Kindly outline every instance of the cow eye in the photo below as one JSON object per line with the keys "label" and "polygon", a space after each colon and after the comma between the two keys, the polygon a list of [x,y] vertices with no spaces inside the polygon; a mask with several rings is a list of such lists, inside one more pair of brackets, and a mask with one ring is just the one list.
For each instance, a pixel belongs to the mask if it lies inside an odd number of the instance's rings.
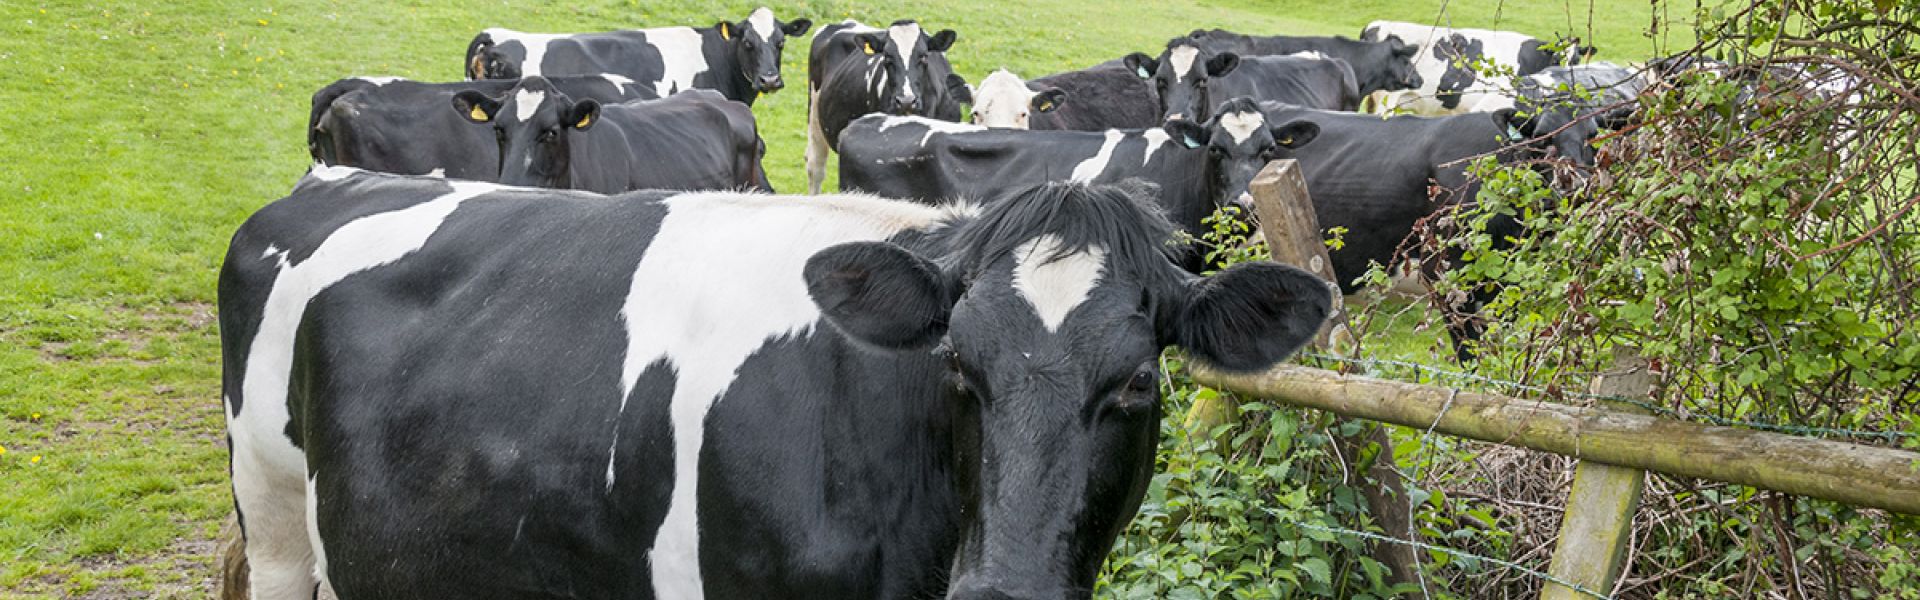
{"label": "cow eye", "polygon": [[544,143],[552,142],[557,136],[554,130],[549,129],[542,132],[538,137],[538,141]]}
{"label": "cow eye", "polygon": [[1261,151],[1259,154],[1260,159],[1264,161],[1271,161],[1275,154],[1275,148],[1270,146]]}
{"label": "cow eye", "polygon": [[1209,155],[1215,158],[1221,158],[1225,156],[1226,152],[1224,148],[1217,146],[1208,146]]}
{"label": "cow eye", "polygon": [[1151,369],[1142,369],[1135,372],[1128,382],[1127,387],[1128,391],[1136,393],[1150,393],[1156,391],[1158,386],[1158,373]]}

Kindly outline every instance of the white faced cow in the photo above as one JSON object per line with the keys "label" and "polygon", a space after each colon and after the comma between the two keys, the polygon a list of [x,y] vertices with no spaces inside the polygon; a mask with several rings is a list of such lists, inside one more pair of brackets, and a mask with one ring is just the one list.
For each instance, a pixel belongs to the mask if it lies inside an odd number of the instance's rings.
{"label": "white faced cow", "polygon": [[1244,264],[1202,279],[1178,270],[1162,255],[1171,228],[1136,191],[1058,183],[1021,191],[996,205],[935,207],[854,195],[804,199],[724,192],[642,192],[614,197],[323,168],[250,218],[234,236],[219,279],[224,403],[231,443],[233,483],[256,600],[308,600],[322,587],[342,599],[607,598],[694,600],[1088,599],[1108,549],[1135,512],[1153,476],[1161,415],[1158,355],[1168,345],[1231,372],[1268,369],[1312,337],[1329,311],[1330,292],[1315,276],[1274,263]]}
{"label": "white faced cow", "polygon": [[949,76],[949,85],[956,87],[952,91],[962,104],[972,104],[971,123],[985,127],[1008,129],[1029,129],[1033,116],[1057,110],[1066,100],[1066,92],[1051,88],[1038,90],[1030,89],[1029,85],[1015,74],[1003,68],[995,71],[982,80],[978,87],[968,86],[958,75]]}
{"label": "white faced cow", "polygon": [[954,73],[945,55],[958,36],[950,29],[927,35],[915,20],[898,20],[882,30],[851,20],[823,27],[813,40],[809,58],[808,144],[805,153],[810,193],[820,194],[829,152],[838,150],[839,131],[855,118],[874,112],[901,115],[917,115],[958,122],[962,111],[958,100],[950,92],[949,76]]}
{"label": "white faced cow", "polygon": [[[1362,40],[1375,41],[1397,38],[1420,49],[1413,60],[1423,84],[1415,91],[1391,94],[1390,108],[1405,108],[1417,114],[1435,115],[1452,114],[1469,111],[1488,96],[1513,88],[1513,78],[1533,74],[1551,66],[1576,64],[1593,53],[1594,48],[1581,46],[1577,38],[1564,41],[1565,48],[1553,50],[1548,42],[1521,33],[1479,29],[1458,29],[1426,24],[1389,21],[1373,21],[1362,32]],[[1485,63],[1509,70],[1512,74],[1482,75],[1480,70]]]}
{"label": "white faced cow", "polygon": [[957,75],[949,75],[949,87],[962,102],[973,104],[973,123],[998,128],[1047,130],[1102,131],[1110,129],[1137,129],[1155,127],[1162,122],[1154,95],[1148,84],[1117,63],[1064,72],[1026,81],[1004,69],[994,72],[975,89]]}
{"label": "white faced cow", "polygon": [[811,20],[778,21],[769,8],[759,7],[739,22],[722,21],[708,28],[669,27],[574,34],[538,34],[493,27],[480,33],[468,45],[465,70],[468,79],[510,79],[528,76],[585,75],[604,73],[621,74],[651,87],[658,98],[693,88],[716,90],[730,99],[751,105],[763,93],[771,93],[785,86],[779,67],[786,37],[803,35],[811,26]]}
{"label": "white faced cow", "polygon": [[490,125],[497,148],[499,181],[511,185],[577,189],[610,194],[641,189],[771,189],[760,163],[764,150],[751,109],[709,90],[692,90],[661,99],[612,104],[570,97],[542,76],[529,76],[503,94],[492,97],[479,90],[464,90],[451,98],[452,112],[479,124]]}

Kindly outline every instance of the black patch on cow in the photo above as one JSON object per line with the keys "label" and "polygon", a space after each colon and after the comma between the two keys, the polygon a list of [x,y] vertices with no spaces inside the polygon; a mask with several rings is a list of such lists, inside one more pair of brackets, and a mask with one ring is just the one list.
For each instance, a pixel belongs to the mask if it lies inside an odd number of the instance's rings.
{"label": "black patch on cow", "polygon": [[1433,52],[1435,57],[1447,63],[1447,67],[1437,87],[1436,97],[1444,108],[1451,110],[1457,109],[1462,99],[1462,92],[1472,86],[1477,80],[1477,65],[1484,60],[1484,41],[1455,33],[1433,41]]}

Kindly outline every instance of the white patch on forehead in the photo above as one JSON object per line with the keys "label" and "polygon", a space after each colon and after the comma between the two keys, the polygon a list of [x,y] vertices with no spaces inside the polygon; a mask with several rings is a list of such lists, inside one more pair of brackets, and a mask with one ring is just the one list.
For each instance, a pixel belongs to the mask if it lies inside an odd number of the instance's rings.
{"label": "white patch on forehead", "polygon": [[[648,555],[653,587],[660,598],[703,599],[698,513],[699,461],[708,411],[732,385],[742,364],[770,342],[821,331],[819,310],[808,293],[802,274],[805,262],[818,251],[843,242],[883,240],[907,228],[927,228],[950,214],[941,208],[855,195],[819,196],[795,203],[794,198],[730,192],[680,194],[664,201],[667,213],[634,272],[621,314],[627,336],[619,393],[621,412],[643,372],[661,362],[674,376],[669,405],[673,466],[668,509]],[[607,487],[613,488],[616,457],[610,452]],[[611,450],[618,450],[617,432]]]}
{"label": "white patch on forehead", "polygon": [[545,95],[543,91],[521,89],[516,92],[514,98],[516,105],[516,118],[523,122],[527,121],[537,114],[540,106],[545,101]]}
{"label": "white patch on forehead", "polygon": [[985,131],[987,127],[971,124],[954,122],[917,116],[886,116],[876,131],[883,132],[895,126],[911,124],[921,126],[927,129],[919,143],[922,147],[929,142],[932,135],[939,133],[959,133]]}
{"label": "white patch on forehead", "polygon": [[1047,234],[1029,241],[1016,248],[1014,257],[1017,262],[1013,272],[1012,286],[1033,308],[1049,332],[1056,332],[1073,309],[1084,302],[1099,280],[1104,268],[1104,249],[1097,246],[1090,246],[1084,251],[1051,260],[1060,248],[1057,236]]}
{"label": "white patch on forehead", "polygon": [[398,81],[404,81],[406,78],[393,76],[364,76],[356,78],[367,82],[377,87],[392,83]]}
{"label": "white patch on forehead", "polygon": [[542,75],[544,55],[553,41],[568,36],[564,34],[545,34],[525,33],[507,29],[491,28],[483,31],[498,45],[508,42],[519,42],[525,50],[525,56],[520,65],[522,77]]}
{"label": "white patch on forehead", "polygon": [[895,48],[895,57],[903,68],[902,93],[902,98],[911,99],[916,95],[911,78],[913,63],[909,62],[910,55],[921,36],[921,27],[916,23],[906,23],[888,27],[888,35]]}
{"label": "white patch on forehead", "polygon": [[1173,48],[1169,51],[1170,56],[1168,61],[1173,70],[1175,83],[1179,83],[1191,69],[1199,53],[1199,48],[1188,45],[1181,45]]}
{"label": "white patch on forehead", "polygon": [[691,27],[669,27],[643,30],[647,42],[660,52],[663,68],[660,79],[654,83],[656,94],[662,98],[694,87],[694,77],[709,70],[702,47],[703,43],[701,34]]}
{"label": "white patch on forehead", "polygon": [[1164,129],[1156,127],[1144,130],[1142,136],[1146,143],[1143,155],[1142,166],[1147,165],[1156,151],[1170,141],[1171,136]]}
{"label": "white patch on forehead", "polygon": [[1116,147],[1125,137],[1125,132],[1115,129],[1105,131],[1104,141],[1094,156],[1083,161],[1075,167],[1070,176],[1070,181],[1081,182],[1088,182],[1099,176],[1106,168]]}
{"label": "white patch on forehead", "polygon": [[1262,113],[1256,112],[1235,112],[1223,114],[1219,117],[1221,126],[1227,131],[1236,144],[1244,143],[1251,135],[1264,125],[1264,117]]}
{"label": "white patch on forehead", "polygon": [[759,34],[762,39],[769,39],[775,30],[775,18],[772,11],[766,7],[759,7],[750,14],[747,20],[749,29]]}
{"label": "white patch on forehead", "polygon": [[635,81],[625,76],[611,73],[604,73],[600,76],[614,86],[616,91],[620,93],[625,93],[628,86],[633,85]]}

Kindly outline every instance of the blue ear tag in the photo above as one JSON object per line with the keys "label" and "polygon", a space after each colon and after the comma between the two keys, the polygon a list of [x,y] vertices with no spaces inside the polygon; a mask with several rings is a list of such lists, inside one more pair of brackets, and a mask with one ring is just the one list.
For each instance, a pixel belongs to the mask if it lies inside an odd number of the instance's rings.
{"label": "blue ear tag", "polygon": [[1199,142],[1187,135],[1183,135],[1183,144],[1191,149],[1198,149],[1201,145]]}
{"label": "blue ear tag", "polygon": [[1507,134],[1510,140],[1515,141],[1519,141],[1525,139],[1526,136],[1519,131],[1515,126],[1509,124],[1507,130]]}
{"label": "blue ear tag", "polygon": [[1138,76],[1144,79],[1146,78],[1150,78],[1151,74],[1143,67],[1136,67],[1136,72]]}

